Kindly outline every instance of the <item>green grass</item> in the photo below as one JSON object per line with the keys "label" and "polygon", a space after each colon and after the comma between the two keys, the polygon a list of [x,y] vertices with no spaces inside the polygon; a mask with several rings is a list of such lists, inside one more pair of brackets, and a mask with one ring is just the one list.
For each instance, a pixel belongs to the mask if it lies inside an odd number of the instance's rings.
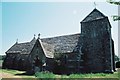
{"label": "green grass", "polygon": [[72,74],[68,77],[71,78],[118,78],[118,72],[116,72],[112,74],[99,73],[93,74],[94,73],[86,74]]}
{"label": "green grass", "polygon": [[[118,78],[118,74],[120,76],[120,72],[114,72],[113,74],[109,74],[105,73],[107,74],[103,73],[99,73],[93,74],[94,73],[84,74],[70,74],[69,76],[67,75],[58,75],[48,72],[36,72],[38,73],[34,73],[36,74],[31,76],[25,75],[19,75],[23,78],[27,78],[25,79],[29,78],[37,78],[35,79],[40,78],[62,78],[60,79],[69,78]],[[17,74],[24,73],[24,71],[12,70],[4,69],[0,69],[0,72],[13,74],[13,75]],[[29,80],[30,79],[28,79],[28,80]],[[119,78],[120,78],[120,77],[119,77]]]}
{"label": "green grass", "polygon": [[113,74],[100,73],[92,74],[94,73],[84,74],[70,74],[69,76],[65,75],[56,75],[52,73],[47,73],[39,72],[34,75],[38,78],[118,78],[118,72],[113,73]]}
{"label": "green grass", "polygon": [[38,72],[34,74],[36,75],[35,76],[38,78],[56,78],[55,74],[48,72]]}
{"label": "green grass", "polygon": [[120,68],[118,71],[118,76],[120,80]]}

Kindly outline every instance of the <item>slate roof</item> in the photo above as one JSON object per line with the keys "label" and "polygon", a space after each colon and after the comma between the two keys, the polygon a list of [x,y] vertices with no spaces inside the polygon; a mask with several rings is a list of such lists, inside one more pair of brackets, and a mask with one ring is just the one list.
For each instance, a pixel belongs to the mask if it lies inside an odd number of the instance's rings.
{"label": "slate roof", "polygon": [[48,38],[41,39],[42,42],[49,44],[53,46],[55,47],[53,47],[54,53],[68,53],[73,52],[77,45],[80,35],[80,32],[79,34],[75,34],[69,35],[60,36],[56,37]]}
{"label": "slate roof", "polygon": [[106,17],[108,16],[106,16],[98,10],[95,8],[88,16],[81,21],[82,22],[86,22],[96,20],[101,19]]}
{"label": "slate roof", "polygon": [[50,58],[54,58],[54,46],[43,42],[41,42],[40,38],[39,41],[41,45],[46,57]]}
{"label": "slate roof", "polygon": [[[67,35],[55,37],[50,38],[46,38],[39,40],[42,45],[43,49],[45,52],[46,56],[51,57],[53,57],[54,54],[52,53],[68,53],[73,52],[77,45],[80,35],[80,33],[78,34]],[[34,38],[32,41],[24,43],[17,43],[12,46],[6,53],[14,53],[29,54],[30,53],[36,41]]]}
{"label": "slate roof", "polygon": [[36,41],[35,37],[34,40],[33,38],[30,42],[22,43],[16,43],[5,53],[16,53],[29,54],[31,51]]}

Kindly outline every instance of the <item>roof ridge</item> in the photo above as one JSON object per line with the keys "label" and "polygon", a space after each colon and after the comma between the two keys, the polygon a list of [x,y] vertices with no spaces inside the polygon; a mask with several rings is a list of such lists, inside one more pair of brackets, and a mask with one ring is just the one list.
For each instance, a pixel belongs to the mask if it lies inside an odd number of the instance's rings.
{"label": "roof ridge", "polygon": [[76,33],[74,34],[69,34],[57,36],[50,37],[42,38],[40,39],[45,39],[54,38],[61,37],[70,36],[77,35],[81,35],[81,33]]}
{"label": "roof ridge", "polygon": [[[18,43],[16,44],[21,44],[32,43],[32,40],[28,42],[24,42]],[[35,40],[37,40],[36,38]]]}
{"label": "roof ridge", "polygon": [[24,42],[20,43],[16,43],[18,44],[22,44],[29,43],[31,42]]}

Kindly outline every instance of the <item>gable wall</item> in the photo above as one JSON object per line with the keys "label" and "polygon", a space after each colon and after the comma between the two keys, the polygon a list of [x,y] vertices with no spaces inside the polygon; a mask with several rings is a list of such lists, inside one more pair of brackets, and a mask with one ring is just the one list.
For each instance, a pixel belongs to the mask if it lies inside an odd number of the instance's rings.
{"label": "gable wall", "polygon": [[33,60],[36,56],[37,54],[39,56],[40,60],[44,60],[45,59],[45,55],[40,43],[37,41],[36,42],[30,54],[31,60]]}
{"label": "gable wall", "polygon": [[30,63],[32,69],[32,66],[36,66],[34,65],[34,61],[36,57],[37,56],[38,56],[40,61],[43,63],[47,62],[46,61],[46,58],[42,48],[41,45],[38,40],[37,40],[30,54],[29,53],[29,58],[28,59]]}

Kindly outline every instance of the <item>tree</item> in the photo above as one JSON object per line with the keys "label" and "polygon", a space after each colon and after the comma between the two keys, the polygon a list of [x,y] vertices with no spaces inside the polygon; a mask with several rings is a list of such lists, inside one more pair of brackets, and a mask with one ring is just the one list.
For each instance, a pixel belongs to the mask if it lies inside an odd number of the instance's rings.
{"label": "tree", "polygon": [[116,54],[115,56],[115,60],[116,62],[119,61],[119,58]]}
{"label": "tree", "polygon": [[[107,0],[107,2],[111,3],[109,4],[114,4],[120,6],[120,0],[119,1],[111,0]],[[115,15],[114,17],[113,15],[113,20],[116,21],[120,20],[120,16],[119,15]]]}

